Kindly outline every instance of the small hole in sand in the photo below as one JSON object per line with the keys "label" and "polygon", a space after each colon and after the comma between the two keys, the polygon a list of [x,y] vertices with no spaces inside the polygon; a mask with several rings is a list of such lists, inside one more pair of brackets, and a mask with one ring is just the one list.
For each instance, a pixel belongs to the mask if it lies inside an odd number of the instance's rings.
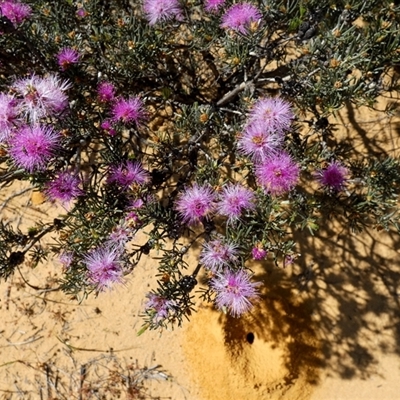
{"label": "small hole in sand", "polygon": [[246,339],[249,344],[253,344],[255,338],[253,333],[251,332],[246,335]]}

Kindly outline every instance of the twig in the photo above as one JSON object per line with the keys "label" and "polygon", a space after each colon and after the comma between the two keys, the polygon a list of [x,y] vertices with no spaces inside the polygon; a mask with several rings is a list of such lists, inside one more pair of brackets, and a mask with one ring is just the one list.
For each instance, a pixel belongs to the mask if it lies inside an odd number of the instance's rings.
{"label": "twig", "polygon": [[14,194],[9,196],[3,203],[1,206],[0,210],[0,214],[6,206],[8,202],[12,200],[12,199],[21,195],[27,192],[32,190],[32,188],[31,187],[23,189],[19,192],[15,193]]}
{"label": "twig", "polygon": [[115,350],[111,348],[108,350],[84,348],[74,346],[68,343],[67,342],[66,340],[62,340],[59,336],[56,336],[58,340],[66,346],[71,350],[80,351],[94,352],[109,353],[121,352],[137,348],[134,346],[117,350]]}

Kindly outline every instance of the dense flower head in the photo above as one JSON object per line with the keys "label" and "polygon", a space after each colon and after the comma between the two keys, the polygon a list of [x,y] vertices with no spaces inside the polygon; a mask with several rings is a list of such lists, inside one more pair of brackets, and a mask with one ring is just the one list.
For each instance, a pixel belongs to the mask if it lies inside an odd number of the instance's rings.
{"label": "dense flower head", "polygon": [[10,135],[12,131],[16,126],[18,117],[18,110],[17,103],[16,99],[12,96],[4,93],[0,93],[0,143],[6,142]]}
{"label": "dense flower head", "polygon": [[86,10],[82,7],[81,7],[79,8],[78,8],[76,12],[76,16],[79,18],[85,18],[88,14]]}
{"label": "dense flower head", "polygon": [[114,137],[117,133],[112,124],[110,120],[104,120],[101,124],[101,128],[111,136]]}
{"label": "dense flower head", "polygon": [[180,195],[176,203],[176,208],[180,215],[184,223],[191,224],[195,224],[211,214],[214,210],[216,197],[214,192],[209,185],[200,186],[196,182],[192,187],[185,189]]}
{"label": "dense flower head", "polygon": [[145,296],[149,299],[148,300],[145,305],[145,311],[148,312],[153,313],[153,321],[157,324],[168,318],[169,314],[176,306],[176,302],[172,300],[168,300],[168,299],[158,294],[154,293],[149,293]]}
{"label": "dense flower head", "polygon": [[102,291],[110,287],[115,283],[123,283],[123,272],[120,258],[121,254],[119,249],[106,245],[105,245],[92,251],[85,256],[83,260],[88,272],[88,279],[91,284],[95,286],[97,290]]}
{"label": "dense flower head", "polygon": [[274,195],[280,195],[292,189],[297,184],[299,177],[299,172],[300,170],[298,164],[294,161],[290,155],[285,152],[280,152],[279,154],[275,155],[268,159],[257,165],[255,171],[256,176],[259,183],[263,188],[266,193]]}
{"label": "dense flower head", "polygon": [[234,272],[227,269],[210,280],[210,286],[216,293],[216,297],[215,302],[218,309],[224,310],[226,309],[233,317],[238,317],[247,312],[252,308],[252,304],[250,300],[258,298],[258,292],[257,287],[260,283],[250,281],[250,276],[245,270],[241,269],[241,270]]}
{"label": "dense flower head", "polygon": [[64,111],[68,105],[68,98],[64,91],[70,88],[70,84],[66,81],[62,80],[56,75],[51,75],[44,77],[40,77],[36,75],[32,75],[30,77],[17,80],[12,87],[20,98],[19,103],[20,110],[29,118],[31,123],[36,123],[41,118],[58,114]]}
{"label": "dense flower head", "polygon": [[134,234],[133,230],[132,229],[129,225],[127,220],[123,220],[116,226],[114,228],[110,234],[106,242],[111,245],[123,249],[126,243],[133,238]]}
{"label": "dense flower head", "polygon": [[63,48],[57,55],[57,61],[59,66],[62,71],[65,71],[70,66],[79,62],[80,58],[80,54],[75,49],[66,47],[68,48]]}
{"label": "dense flower head", "polygon": [[235,184],[229,183],[223,187],[221,191],[218,195],[219,199],[216,209],[218,214],[228,217],[228,223],[232,223],[234,221],[239,219],[243,212],[247,210],[251,210],[255,208],[255,196],[253,192],[249,189],[245,187],[240,184]]}
{"label": "dense flower head", "polygon": [[228,266],[235,263],[238,259],[238,251],[236,245],[228,241],[226,241],[220,238],[218,238],[204,243],[200,256],[200,261],[204,267],[212,271],[212,272],[216,272],[220,269]]}
{"label": "dense flower head", "polygon": [[45,192],[48,197],[53,201],[60,201],[63,205],[67,206],[70,202],[79,196],[84,194],[83,190],[79,187],[81,183],[80,177],[76,174],[68,171],[64,171],[59,173],[56,178],[46,184],[46,188]]}
{"label": "dense flower head", "polygon": [[268,254],[267,250],[264,249],[261,243],[259,243],[253,247],[251,252],[253,260],[260,260],[264,259],[267,255]]}
{"label": "dense flower head", "polygon": [[143,5],[143,9],[145,13],[150,25],[153,25],[159,22],[163,22],[170,19],[174,18],[178,20],[182,20],[183,16],[181,7],[178,0],[144,0]]}
{"label": "dense flower head", "polygon": [[335,191],[339,191],[343,189],[345,185],[346,180],[346,176],[348,172],[347,168],[342,165],[338,162],[331,162],[327,167],[327,168],[317,171],[315,175],[317,179],[320,184],[331,189]]}
{"label": "dense flower head", "polygon": [[262,17],[260,10],[255,6],[249,3],[245,2],[243,3],[239,3],[232,6],[228,9],[222,17],[222,22],[221,27],[239,32],[245,35],[249,33],[249,29],[253,30],[258,27],[258,24]]}
{"label": "dense flower head", "polygon": [[61,136],[58,132],[55,131],[51,128],[37,125],[35,126],[27,126],[21,127],[9,141],[10,148],[9,152],[11,157],[16,165],[23,168],[31,173],[38,170],[44,170],[60,144]]}
{"label": "dense flower head", "polygon": [[20,2],[16,0],[4,0],[0,2],[0,14],[8,18],[15,27],[20,24],[26,19],[30,16],[32,11],[29,5]]}
{"label": "dense flower head", "polygon": [[263,124],[267,129],[282,132],[290,127],[294,116],[290,103],[277,97],[273,98],[266,97],[268,98],[262,98],[256,101],[249,115],[250,124],[256,121]]}
{"label": "dense flower head", "polygon": [[204,7],[207,12],[215,12],[221,8],[224,5],[225,1],[226,0],[205,0],[204,3]]}
{"label": "dense flower head", "polygon": [[110,82],[108,82],[104,81],[106,82],[101,82],[98,86],[97,91],[98,97],[101,102],[112,102],[115,98],[115,86]]}
{"label": "dense flower head", "polygon": [[238,140],[237,147],[238,145],[238,151],[251,158],[253,162],[258,162],[264,160],[279,151],[283,145],[284,137],[281,133],[270,129],[267,124],[261,121],[257,121],[248,125]]}
{"label": "dense flower head", "polygon": [[139,125],[146,118],[146,114],[142,100],[138,97],[132,97],[127,99],[121,99],[117,100],[112,109],[112,120],[116,122],[129,123],[133,123]]}
{"label": "dense flower head", "polygon": [[137,185],[141,186],[145,184],[149,181],[149,173],[143,168],[141,163],[137,161],[131,161],[127,160],[129,161],[124,161],[116,165],[110,167],[107,179],[107,184],[114,184],[124,190],[128,190],[132,185]]}

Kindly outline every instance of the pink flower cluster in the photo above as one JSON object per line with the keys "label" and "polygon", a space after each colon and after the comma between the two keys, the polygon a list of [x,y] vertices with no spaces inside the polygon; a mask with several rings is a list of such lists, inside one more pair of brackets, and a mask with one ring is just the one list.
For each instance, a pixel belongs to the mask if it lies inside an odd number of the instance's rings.
{"label": "pink flower cluster", "polygon": [[149,182],[150,177],[148,172],[142,167],[141,163],[137,161],[135,162],[127,160],[113,165],[109,169],[107,179],[107,183],[115,185],[124,191],[128,190],[132,185],[142,186]]}
{"label": "pink flower cluster", "polygon": [[178,0],[144,0],[143,5],[143,10],[148,20],[150,25],[166,21],[174,18],[178,20],[183,20],[183,13],[180,5]]}
{"label": "pink flower cluster", "polygon": [[200,185],[196,184],[181,193],[176,203],[175,207],[184,223],[191,225],[198,223],[209,217],[214,213],[224,216],[228,218],[228,224],[238,220],[244,212],[253,210],[255,207],[255,195],[251,190],[237,183],[235,184],[231,183],[224,186],[218,194],[208,185]]}
{"label": "pink flower cluster", "polygon": [[115,128],[117,124],[131,125],[132,124],[138,127],[147,119],[147,113],[144,104],[140,97],[134,96],[126,98],[116,97],[116,88],[111,82],[103,81],[98,85],[97,92],[97,97],[99,102],[110,106],[110,113],[108,118],[101,123],[101,128],[111,136],[115,136],[117,132]]}
{"label": "pink flower cluster", "polygon": [[16,80],[11,86],[10,93],[0,93],[0,142],[8,146],[8,152],[16,167],[22,168],[31,173],[45,170],[49,162],[55,155],[61,144],[61,135],[48,124],[48,117],[54,118],[62,116],[68,106],[68,98],[65,92],[70,88],[70,83],[53,74],[45,77],[34,75]]}
{"label": "pink flower cluster", "polygon": [[285,132],[290,126],[294,116],[289,103],[279,98],[260,98],[254,105],[248,116],[247,122],[243,132],[238,140],[237,147],[239,153],[248,157],[253,161],[255,168],[255,174],[258,182],[265,192],[272,195],[281,195],[292,189],[298,181],[300,169],[298,165],[288,153],[283,150],[283,146],[285,137]]}
{"label": "pink flower cluster", "polygon": [[16,0],[2,0],[0,3],[0,15],[5,17],[16,27],[19,25],[30,16],[32,11],[29,5],[23,3]]}
{"label": "pink flower cluster", "polygon": [[79,53],[74,49],[67,47],[59,51],[57,55],[57,61],[60,68],[63,71],[67,70],[70,66],[78,63],[81,57]]}
{"label": "pink flower cluster", "polygon": [[121,260],[121,248],[111,246],[106,244],[95,249],[84,257],[84,263],[87,269],[88,279],[89,283],[95,287],[99,291],[103,291],[109,288],[116,283],[123,283],[123,264]]}
{"label": "pink flower cluster", "polygon": [[[221,28],[237,32],[241,34],[246,35],[257,30],[261,22],[262,14],[260,10],[254,5],[248,2],[243,2],[232,5],[223,15],[221,21]],[[179,0],[143,0],[143,11],[150,25],[154,25],[160,23],[173,19],[179,21],[183,21],[183,11],[181,6]],[[222,9],[225,4],[225,0],[205,0],[204,7],[207,12],[215,13]]]}
{"label": "pink flower cluster", "polygon": [[260,10],[255,6],[247,2],[235,4],[228,9],[222,17],[221,27],[225,29],[232,30],[240,33],[246,35],[253,31],[257,30],[262,17]]}

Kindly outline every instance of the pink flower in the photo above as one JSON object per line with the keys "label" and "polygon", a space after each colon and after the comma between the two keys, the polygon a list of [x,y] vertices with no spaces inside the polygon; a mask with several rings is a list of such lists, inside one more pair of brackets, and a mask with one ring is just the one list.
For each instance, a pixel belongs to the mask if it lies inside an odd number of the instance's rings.
{"label": "pink flower", "polygon": [[145,118],[146,114],[142,100],[138,97],[133,97],[128,99],[121,99],[117,101],[114,105],[112,109],[112,117],[113,121],[117,122],[128,123],[133,123],[139,125]]}
{"label": "pink flower", "polygon": [[124,190],[128,190],[132,185],[136,184],[141,186],[145,184],[149,181],[149,173],[145,170],[143,168],[140,162],[125,161],[110,167],[109,173],[107,179],[107,184],[114,184],[120,187]]}
{"label": "pink flower", "polygon": [[287,102],[279,98],[260,98],[254,105],[249,115],[250,123],[254,123],[256,121],[263,124],[267,130],[274,130],[280,132],[287,130],[290,126],[294,116],[290,103]]}
{"label": "pink flower", "polygon": [[238,151],[251,158],[255,162],[262,161],[279,151],[283,145],[284,137],[282,134],[269,128],[267,123],[256,121],[246,127],[242,135],[238,141]]}
{"label": "pink flower", "polygon": [[261,243],[260,243],[253,247],[253,248],[251,252],[254,260],[260,260],[264,259],[267,255],[268,254],[266,250],[263,247]]}
{"label": "pink flower", "polygon": [[75,50],[71,48],[64,48],[57,54],[57,58],[58,66],[59,64],[61,70],[64,71],[70,66],[79,62],[80,58],[80,54]]}
{"label": "pink flower", "polygon": [[116,226],[114,228],[107,240],[106,243],[112,246],[118,247],[123,250],[124,247],[127,242],[132,239],[134,235],[132,230],[126,220],[120,223]]}
{"label": "pink flower", "polygon": [[243,3],[235,4],[228,9],[222,17],[222,22],[221,27],[239,32],[244,35],[249,34],[249,28],[252,30],[258,28],[258,24],[262,17],[262,15],[259,9],[250,3],[245,2]]}
{"label": "pink flower", "polygon": [[346,175],[348,174],[348,170],[344,166],[337,162],[331,162],[326,168],[322,170],[318,170],[315,175],[319,183],[324,186],[327,187],[336,192],[341,190],[345,187]]}
{"label": "pink flower", "polygon": [[85,18],[88,14],[84,8],[80,7],[81,8],[78,8],[76,12],[76,16],[79,18]]}
{"label": "pink flower", "polygon": [[4,93],[0,93],[0,143],[7,141],[10,136],[11,132],[13,131],[17,124],[18,111],[16,99],[12,96]]}
{"label": "pink flower", "polygon": [[237,246],[232,243],[226,242],[220,239],[216,239],[205,243],[201,252],[199,261],[204,265],[204,267],[214,272],[216,272],[220,269],[236,262],[238,259],[237,254],[238,256]]}
{"label": "pink flower", "polygon": [[143,9],[151,26],[159,22],[163,22],[170,19],[174,18],[181,21],[183,17],[181,7],[178,0],[144,0],[143,5]]}
{"label": "pink flower", "polygon": [[110,120],[104,120],[101,124],[101,128],[105,131],[111,136],[113,137],[114,136],[117,134],[116,130],[114,129]]}
{"label": "pink flower", "polygon": [[238,220],[243,212],[247,210],[251,210],[255,208],[255,198],[254,193],[250,190],[239,184],[227,184],[222,190],[219,194],[219,200],[217,204],[217,212],[221,215],[228,217],[228,223],[232,223],[233,221]]}
{"label": "pink flower", "polygon": [[278,153],[280,154],[275,155],[256,166],[255,174],[259,183],[263,188],[265,192],[274,195],[280,195],[292,189],[297,184],[299,177],[299,165],[294,161],[290,155],[284,152]]}
{"label": "pink flower", "polygon": [[64,92],[71,87],[67,81],[62,81],[55,75],[50,75],[44,78],[33,75],[30,77],[17,80],[12,87],[18,95],[22,97],[19,101],[20,110],[29,118],[31,123],[36,123],[41,118],[58,114],[65,110],[68,105],[68,98]]}
{"label": "pink flower", "polygon": [[145,296],[149,299],[148,300],[145,306],[145,312],[152,314],[152,319],[156,324],[160,324],[164,320],[168,318],[170,311],[173,311],[176,306],[175,301],[168,299],[160,295],[153,293],[149,293]]}
{"label": "pink flower", "polygon": [[112,102],[115,98],[115,88],[113,84],[109,82],[103,82],[98,85],[97,91],[99,100],[106,103],[108,102]]}
{"label": "pink flower", "polygon": [[70,172],[60,172],[56,178],[46,184],[46,188],[45,192],[48,197],[53,201],[59,200],[63,205],[68,206],[71,201],[79,196],[84,194],[83,190],[79,188],[80,183],[81,185],[81,180],[78,175]]}
{"label": "pink flower", "polygon": [[32,10],[31,10],[30,6],[15,0],[3,0],[0,4],[0,14],[4,16],[9,19],[14,26],[15,27],[20,24],[31,15]]}
{"label": "pink flower", "polygon": [[18,167],[21,167],[31,173],[38,170],[44,170],[46,167],[49,161],[54,155],[56,150],[59,146],[61,138],[60,134],[54,131],[50,128],[37,125],[32,127],[28,126],[22,127],[10,140],[10,156]]}
{"label": "pink flower", "polygon": [[201,186],[196,183],[191,187],[187,189],[181,194],[176,202],[176,208],[180,215],[184,223],[191,224],[195,224],[211,214],[214,210],[215,206],[215,195],[211,187],[207,185]]}
{"label": "pink flower", "polygon": [[97,290],[102,291],[110,287],[115,283],[123,283],[123,272],[120,260],[119,261],[120,253],[118,249],[108,246],[103,246],[94,250],[85,256],[83,260],[86,266],[88,273],[88,278],[90,283],[95,286]]}
{"label": "pink flower", "polygon": [[223,6],[225,2],[225,0],[205,0],[204,5],[205,10],[208,12],[215,12]]}
{"label": "pink flower", "polygon": [[234,272],[227,270],[210,280],[210,287],[217,293],[215,301],[217,308],[221,310],[227,309],[232,316],[238,317],[247,312],[252,308],[252,304],[249,300],[258,298],[258,292],[256,288],[261,283],[251,282],[249,274],[245,270],[241,269],[240,271]]}
{"label": "pink flower", "polygon": [[74,257],[74,253],[71,251],[65,251],[60,254],[58,259],[59,261],[62,265],[64,269],[68,269],[72,263]]}

